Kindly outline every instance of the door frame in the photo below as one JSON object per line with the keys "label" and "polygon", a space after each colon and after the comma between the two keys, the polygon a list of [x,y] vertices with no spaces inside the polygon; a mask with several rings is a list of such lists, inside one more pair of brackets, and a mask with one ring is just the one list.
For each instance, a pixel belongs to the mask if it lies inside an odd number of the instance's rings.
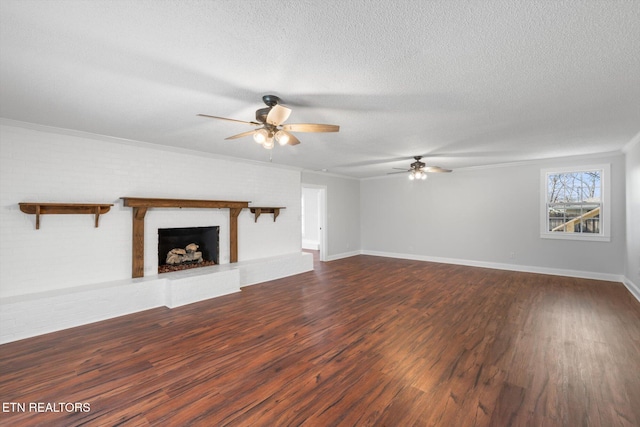
{"label": "door frame", "polygon": [[[327,231],[327,186],[310,184],[302,184],[300,187],[319,190],[318,205],[318,223],[320,228],[319,237],[319,260],[323,262],[327,261],[328,234]],[[303,211],[301,215],[305,215]]]}

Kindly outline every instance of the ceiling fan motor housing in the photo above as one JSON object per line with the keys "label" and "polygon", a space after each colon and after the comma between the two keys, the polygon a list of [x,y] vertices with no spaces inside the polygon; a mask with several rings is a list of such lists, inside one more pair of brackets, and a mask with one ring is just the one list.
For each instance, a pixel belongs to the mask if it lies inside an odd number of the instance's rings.
{"label": "ceiling fan motor housing", "polygon": [[256,120],[261,123],[266,123],[266,120],[268,115],[271,110],[272,107],[265,107],[267,108],[263,108],[256,110]]}
{"label": "ceiling fan motor housing", "polygon": [[256,120],[262,123],[266,123],[267,116],[271,110],[274,106],[280,103],[280,98],[274,95],[264,95],[262,98],[263,102],[269,107],[258,109],[256,112]]}
{"label": "ceiling fan motor housing", "polygon": [[424,168],[426,165],[426,164],[420,161],[422,157],[420,156],[415,156],[414,159],[417,160],[410,165],[412,169],[416,169],[415,170]]}

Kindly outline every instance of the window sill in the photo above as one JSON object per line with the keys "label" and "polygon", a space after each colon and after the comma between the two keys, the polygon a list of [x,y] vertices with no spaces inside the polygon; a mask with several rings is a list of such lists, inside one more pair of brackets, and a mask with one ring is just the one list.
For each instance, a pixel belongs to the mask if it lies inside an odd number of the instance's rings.
{"label": "window sill", "polygon": [[580,241],[589,241],[610,242],[610,236],[602,235],[595,235],[575,233],[541,233],[540,237],[544,239],[569,240]]}

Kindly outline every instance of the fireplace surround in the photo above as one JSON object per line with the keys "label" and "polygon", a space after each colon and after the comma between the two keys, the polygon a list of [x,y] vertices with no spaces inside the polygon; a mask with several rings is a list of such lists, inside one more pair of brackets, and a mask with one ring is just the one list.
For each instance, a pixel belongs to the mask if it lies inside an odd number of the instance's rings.
{"label": "fireplace surround", "polygon": [[144,221],[147,210],[153,208],[192,208],[215,209],[229,209],[229,229],[230,262],[234,263],[238,261],[237,231],[238,225],[238,216],[243,208],[247,208],[250,202],[246,201],[195,200],[187,199],[162,199],[152,198],[122,197],[124,207],[133,207],[132,214],[132,278],[144,277],[144,236],[145,232]]}

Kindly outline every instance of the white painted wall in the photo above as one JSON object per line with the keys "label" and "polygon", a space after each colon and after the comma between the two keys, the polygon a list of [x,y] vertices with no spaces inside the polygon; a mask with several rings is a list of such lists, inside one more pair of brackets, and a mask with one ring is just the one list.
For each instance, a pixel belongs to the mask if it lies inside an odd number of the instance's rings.
{"label": "white painted wall", "polygon": [[303,187],[302,190],[303,221],[302,234],[302,248],[307,249],[318,250],[320,242],[320,225],[319,221],[320,217],[319,211],[320,207],[320,190],[316,188]]}
{"label": "white painted wall", "polygon": [[331,260],[359,254],[360,248],[360,222],[361,218],[360,203],[360,181],[356,179],[346,178],[316,172],[302,171],[302,184],[326,186],[327,208],[327,241],[326,256],[327,260]]}
{"label": "white painted wall", "polygon": [[[625,189],[624,156],[620,154],[598,158],[564,159],[499,167],[458,170],[450,174],[432,174],[427,181],[410,181],[403,175],[387,178],[362,180],[361,188],[362,231],[362,252],[420,259],[427,259],[506,268],[555,272],[587,272],[586,276],[612,279],[621,277],[624,270],[625,246]],[[541,168],[610,162],[612,176],[611,215],[611,242],[586,242],[544,239],[539,238],[539,192]]]}
{"label": "white painted wall", "polygon": [[626,215],[627,229],[626,252],[625,274],[627,287],[633,292],[636,298],[640,300],[640,133],[626,151],[625,155],[626,165]]}
{"label": "white painted wall", "polygon": [[[248,210],[243,210],[239,217],[239,260],[244,261],[297,252],[301,246],[300,213],[300,172],[294,169],[217,159],[198,153],[164,150],[159,146],[124,141],[76,132],[4,122],[0,128],[0,298],[131,278],[131,209],[123,207],[120,198],[124,196],[146,197],[251,201],[254,206],[286,206],[274,223],[271,215],[262,215],[256,223]],[[145,222],[145,276],[157,273],[157,229],[163,227],[178,227],[220,225],[220,263],[229,263],[229,210],[189,209],[149,209]],[[35,217],[20,212],[18,202],[66,202],[115,203],[110,212],[100,218],[100,228],[94,228],[92,215],[42,215],[40,230],[35,231]]]}

